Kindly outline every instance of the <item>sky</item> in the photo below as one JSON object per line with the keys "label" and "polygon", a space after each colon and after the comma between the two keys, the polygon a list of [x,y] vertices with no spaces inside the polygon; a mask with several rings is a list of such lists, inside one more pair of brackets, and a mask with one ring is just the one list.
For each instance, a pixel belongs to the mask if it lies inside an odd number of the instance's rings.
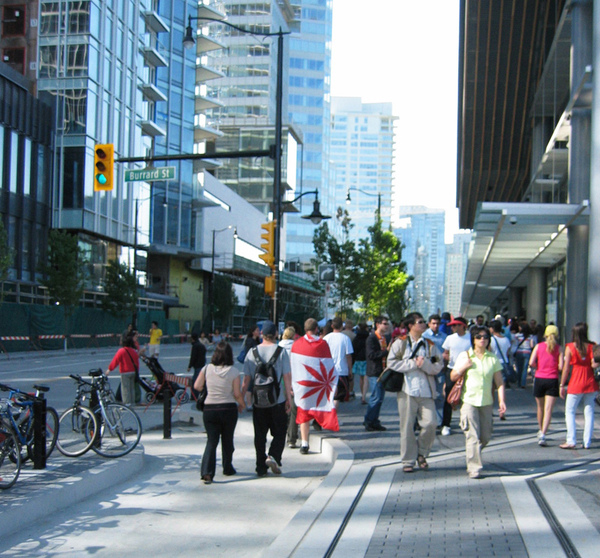
{"label": "sky", "polygon": [[456,166],[459,0],[369,0],[333,0],[332,96],[361,97],[363,102],[392,102],[394,116],[398,117],[396,135],[395,191],[400,205],[419,205],[446,210],[446,242],[451,242],[453,233],[458,232],[458,213],[456,209]]}

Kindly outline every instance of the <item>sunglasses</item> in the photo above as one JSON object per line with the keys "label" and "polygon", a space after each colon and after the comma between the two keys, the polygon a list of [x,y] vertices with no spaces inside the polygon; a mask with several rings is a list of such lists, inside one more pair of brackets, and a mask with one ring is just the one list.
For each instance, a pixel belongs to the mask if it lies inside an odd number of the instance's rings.
{"label": "sunglasses", "polygon": [[488,340],[490,337],[487,335],[476,335],[475,338],[476,339],[480,340],[483,339]]}
{"label": "sunglasses", "polygon": [[414,323],[418,324],[426,324],[426,321],[422,320],[419,320]]}

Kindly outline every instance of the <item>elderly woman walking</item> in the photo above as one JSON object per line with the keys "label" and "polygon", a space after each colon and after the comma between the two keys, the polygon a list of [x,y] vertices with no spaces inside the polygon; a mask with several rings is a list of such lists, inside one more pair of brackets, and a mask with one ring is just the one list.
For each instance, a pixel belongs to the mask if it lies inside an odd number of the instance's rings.
{"label": "elderly woman walking", "polygon": [[502,375],[503,366],[495,354],[489,350],[491,334],[488,328],[484,326],[472,326],[471,331],[471,349],[460,353],[451,372],[451,379],[454,383],[464,376],[460,417],[460,425],[465,434],[466,440],[466,452],[467,472],[470,478],[477,479],[481,477],[482,463],[481,452],[491,439],[493,419],[492,411],[493,405],[493,385],[497,388],[499,404],[499,411],[502,415],[506,412],[504,383]]}

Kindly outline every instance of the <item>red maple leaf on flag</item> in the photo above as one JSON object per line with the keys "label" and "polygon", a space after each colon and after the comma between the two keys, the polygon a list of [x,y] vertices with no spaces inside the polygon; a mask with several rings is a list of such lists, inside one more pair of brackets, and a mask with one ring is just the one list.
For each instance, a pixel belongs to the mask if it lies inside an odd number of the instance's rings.
{"label": "red maple leaf on flag", "polygon": [[305,364],[304,366],[307,371],[314,377],[316,381],[308,380],[301,380],[296,383],[311,389],[307,390],[302,397],[303,400],[317,393],[319,393],[316,405],[318,407],[324,397],[328,399],[333,389],[331,385],[335,378],[334,369],[334,365],[329,372],[322,361],[320,363],[320,372]]}

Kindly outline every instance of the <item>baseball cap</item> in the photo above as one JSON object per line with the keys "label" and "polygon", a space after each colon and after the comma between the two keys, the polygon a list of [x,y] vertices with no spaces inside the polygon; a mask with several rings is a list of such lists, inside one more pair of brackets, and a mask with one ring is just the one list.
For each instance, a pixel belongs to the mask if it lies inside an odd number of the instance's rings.
{"label": "baseball cap", "polygon": [[275,325],[272,321],[267,320],[263,322],[262,327],[262,334],[265,335],[276,336],[277,334],[277,329]]}
{"label": "baseball cap", "polygon": [[453,320],[448,323],[448,326],[457,325],[463,325],[468,326],[468,323],[466,319],[462,317],[455,317]]}

